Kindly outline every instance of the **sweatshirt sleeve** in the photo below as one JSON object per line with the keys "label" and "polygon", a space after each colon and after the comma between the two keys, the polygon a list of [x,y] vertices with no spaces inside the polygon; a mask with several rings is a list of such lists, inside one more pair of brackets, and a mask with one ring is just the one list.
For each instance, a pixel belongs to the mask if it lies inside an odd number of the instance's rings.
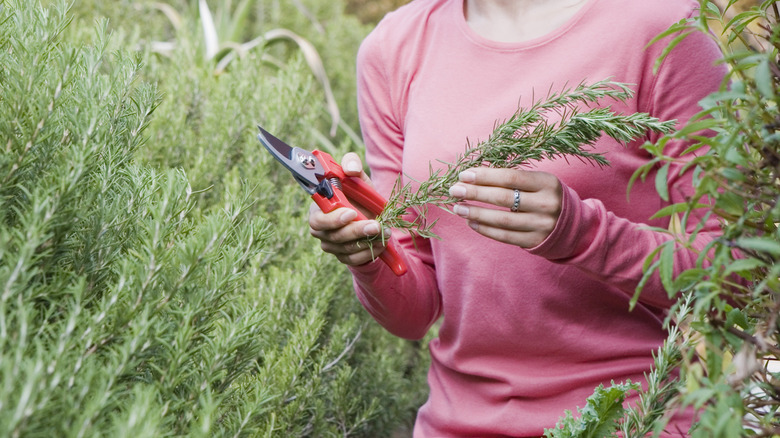
{"label": "sweatshirt sleeve", "polygon": [[[394,335],[409,339],[421,339],[440,315],[440,301],[429,241],[421,238],[412,239],[407,233],[395,232],[391,240],[398,250],[408,269],[407,273],[397,278],[379,259],[362,266],[350,267],[358,299],[375,320]],[[375,30],[362,44],[357,56],[358,96],[358,106],[362,133],[366,147],[366,161],[370,169],[372,181],[379,192],[386,197],[390,194],[397,179],[402,173],[403,145],[404,140],[400,122],[400,105],[382,58],[383,50],[380,33]]]}
{"label": "sweatshirt sleeve", "polygon": [[[555,262],[574,265],[591,276],[633,295],[643,275],[643,267],[646,257],[662,244],[673,238],[670,234],[650,229],[646,224],[633,222],[611,213],[599,199],[582,199],[569,187],[564,187],[562,208],[558,223],[549,237],[530,251]],[[719,88],[726,72],[725,67],[716,62],[723,57],[716,44],[704,34],[695,32],[673,49],[654,75],[651,70],[653,62],[648,62],[648,90],[644,91],[640,85],[639,108],[662,120],[678,119],[678,128],[682,126],[694,115],[700,111],[699,101]],[[679,173],[693,156],[682,154],[691,143],[679,141],[667,143],[664,154],[681,158],[668,171],[669,204],[687,202],[693,195],[692,172]],[[674,275],[696,266],[699,251],[720,234],[720,223],[713,214],[696,234],[693,244],[694,251],[684,249],[678,242],[674,265]],[[675,301],[666,292],[656,271],[645,285],[639,298],[642,303],[658,307],[668,307]],[[666,44],[662,41],[650,47],[648,56],[654,61]],[[689,238],[700,223],[692,217],[686,225],[685,239]],[[647,177],[654,178],[655,172]]]}

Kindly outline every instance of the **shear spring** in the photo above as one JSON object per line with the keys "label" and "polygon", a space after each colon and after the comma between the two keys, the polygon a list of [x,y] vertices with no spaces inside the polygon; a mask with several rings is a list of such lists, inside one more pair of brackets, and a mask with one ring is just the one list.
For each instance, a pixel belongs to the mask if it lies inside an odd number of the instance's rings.
{"label": "shear spring", "polygon": [[341,181],[340,179],[333,177],[335,178],[330,178],[329,180],[331,184],[332,185],[340,190],[342,190],[342,186]]}

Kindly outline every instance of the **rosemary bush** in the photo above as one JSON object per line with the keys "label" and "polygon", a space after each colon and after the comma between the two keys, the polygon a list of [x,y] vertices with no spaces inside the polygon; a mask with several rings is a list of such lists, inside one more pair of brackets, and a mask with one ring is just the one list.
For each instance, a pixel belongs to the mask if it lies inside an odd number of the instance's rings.
{"label": "rosemary bush", "polygon": [[[113,28],[122,38],[108,38],[104,21],[90,39],[83,30],[68,28],[71,18],[63,2],[45,9],[24,0],[0,0],[0,221],[0,436],[385,436],[398,425],[408,421],[424,395],[424,364],[416,347],[387,334],[368,319],[353,296],[348,273],[304,236],[308,198],[270,162],[254,138],[254,122],[266,122],[297,142],[314,141],[312,126],[324,115],[321,106],[309,104],[322,98],[303,62],[295,57],[276,68],[251,57],[236,63],[232,71],[215,78],[209,69],[187,64],[188,50],[171,60],[136,51],[138,40],[130,30]],[[354,147],[348,135],[333,147]]]}

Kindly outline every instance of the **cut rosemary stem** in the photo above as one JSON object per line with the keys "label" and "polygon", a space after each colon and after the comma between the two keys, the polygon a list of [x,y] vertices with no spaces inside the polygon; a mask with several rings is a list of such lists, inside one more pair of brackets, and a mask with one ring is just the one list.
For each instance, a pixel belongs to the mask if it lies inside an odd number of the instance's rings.
{"label": "cut rosemary stem", "polygon": [[590,84],[582,83],[575,87],[549,94],[546,98],[535,101],[529,108],[520,108],[504,122],[498,123],[488,138],[474,146],[467,142],[466,151],[453,163],[444,163],[447,167],[435,169],[431,164],[428,179],[403,184],[400,175],[384,210],[377,218],[383,228],[394,228],[425,238],[438,237],[433,231],[435,224],[425,220],[430,207],[439,207],[450,211],[449,207],[459,201],[449,196],[449,188],[458,181],[458,174],[466,169],[479,166],[498,168],[514,168],[531,162],[562,157],[575,157],[600,166],[610,165],[607,159],[599,153],[589,151],[602,135],[606,135],[623,144],[652,132],[665,134],[674,130],[676,121],[662,121],[646,113],[616,114],[609,106],[591,107],[595,103],[607,99],[624,102],[634,94],[627,84],[605,80]]}

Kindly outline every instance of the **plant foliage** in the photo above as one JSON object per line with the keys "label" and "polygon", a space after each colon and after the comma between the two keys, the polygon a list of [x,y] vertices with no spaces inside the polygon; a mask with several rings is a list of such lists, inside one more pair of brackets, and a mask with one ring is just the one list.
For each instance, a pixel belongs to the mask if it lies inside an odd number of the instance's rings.
{"label": "plant foliage", "polygon": [[[669,216],[681,222],[667,232],[674,238],[647,258],[645,276],[660,275],[670,297],[682,296],[667,322],[671,334],[657,356],[655,368],[648,378],[648,390],[639,391],[640,403],[628,410],[621,422],[622,437],[641,437],[662,432],[669,416],[681,408],[692,407],[699,411],[698,421],[692,426],[691,437],[779,436],[780,432],[780,270],[780,184],[780,87],[780,35],[779,8],[775,0],[739,9],[736,1],[701,1],[700,15],[676,24],[657,38],[672,37],[667,53],[694,31],[711,36],[724,52],[723,62],[729,66],[729,73],[720,90],[701,102],[703,110],[682,129],[645,147],[654,158],[636,172],[635,178],[645,178],[652,169],[661,169],[656,175],[656,186],[661,197],[668,196],[665,173],[678,158],[664,154],[664,146],[671,140],[689,141],[692,158],[683,171],[692,171],[695,194],[688,202],[659,210],[657,217]],[[697,232],[690,236],[679,235],[678,229],[700,229],[698,225],[714,215],[720,219],[723,234],[699,253],[698,267],[675,274],[672,269],[676,250],[690,251]],[[566,423],[558,436],[583,436]],[[667,372],[677,367],[679,378]]]}
{"label": "plant foliage", "polygon": [[579,415],[576,419],[571,411],[567,411],[564,416],[559,422],[556,429],[546,430],[546,436],[553,438],[573,437],[594,438],[610,436],[616,431],[619,425],[618,420],[622,418],[624,411],[623,404],[628,391],[637,389],[638,385],[629,382],[618,384],[613,383],[610,387],[605,388],[604,385],[599,385],[591,396],[587,399],[585,407],[578,409]]}
{"label": "plant foliage", "polygon": [[380,436],[409,419],[424,393],[421,377],[425,367],[416,347],[387,334],[369,320],[352,295],[348,272],[303,238],[306,197],[288,184],[289,174],[280,185],[270,158],[255,143],[253,125],[261,120],[300,141],[312,141],[311,126],[324,114],[305,62],[294,54],[276,66],[265,65],[259,56],[236,60],[230,72],[214,77],[210,68],[191,63],[199,50],[182,50],[171,58],[158,58],[149,52],[134,52],[139,40],[119,27],[114,31],[125,38],[109,38],[105,20],[90,35],[72,28],[73,19],[63,1],[46,8],[26,0],[0,0],[0,311],[0,436],[19,436]]}
{"label": "plant foliage", "polygon": [[[723,29],[723,38],[712,37],[721,45],[730,74],[722,89],[702,102],[703,110],[684,130],[647,148],[655,158],[651,164],[665,165],[675,159],[662,153],[666,140],[678,138],[693,141],[692,152],[698,148],[708,148],[706,153],[698,154],[692,162],[696,194],[688,204],[673,209],[682,212],[682,226],[713,214],[723,223],[723,235],[701,253],[699,267],[683,272],[666,282],[670,297],[686,290],[694,296],[690,324],[695,342],[683,350],[681,395],[669,406],[692,405],[702,410],[700,420],[693,432],[694,436],[726,436],[771,435],[780,433],[780,421],[776,415],[780,401],[780,371],[778,367],[780,336],[780,235],[778,229],[780,214],[778,178],[780,174],[780,110],[778,106],[780,27],[777,1],[767,1],[737,14],[731,13],[735,2],[729,2],[722,11],[714,2],[702,1],[700,16],[672,27],[666,34],[678,34],[668,49],[690,32],[701,32],[710,35],[713,28]],[[670,272],[670,251],[662,251],[646,274]],[[675,235],[679,248],[690,247],[690,240]],[[711,204],[703,208],[695,200],[711,199]],[[714,136],[696,135],[704,129],[713,130]],[[661,194],[665,187],[657,181]],[[644,176],[646,167],[638,171]]]}

